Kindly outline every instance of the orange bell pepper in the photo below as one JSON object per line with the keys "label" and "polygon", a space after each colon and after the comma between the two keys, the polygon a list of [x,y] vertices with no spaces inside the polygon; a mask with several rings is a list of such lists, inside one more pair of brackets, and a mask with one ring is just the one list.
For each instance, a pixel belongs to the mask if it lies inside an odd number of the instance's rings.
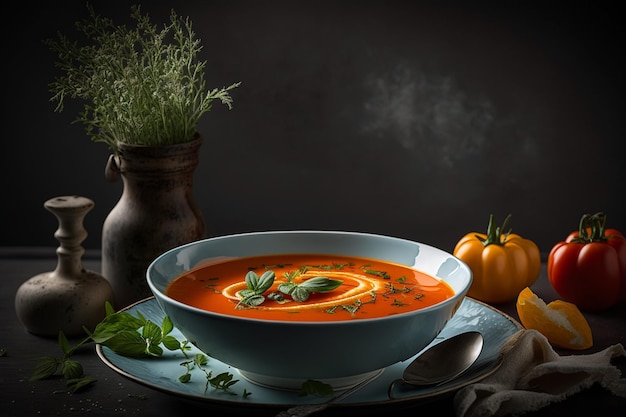
{"label": "orange bell pepper", "polygon": [[472,232],[467,234],[459,240],[454,249],[453,254],[467,264],[473,272],[473,281],[467,295],[478,300],[490,303],[501,303],[514,300],[523,289],[532,285],[540,275],[541,261],[539,249],[535,243],[509,231],[502,233],[508,225],[511,215],[507,216],[501,228],[494,225],[494,216],[490,215],[487,234]]}

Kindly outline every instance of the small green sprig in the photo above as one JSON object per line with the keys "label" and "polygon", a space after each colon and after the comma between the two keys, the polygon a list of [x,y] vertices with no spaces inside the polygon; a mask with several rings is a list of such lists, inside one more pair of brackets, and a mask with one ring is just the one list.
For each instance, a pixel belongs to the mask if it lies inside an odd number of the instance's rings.
{"label": "small green sprig", "polygon": [[71,354],[86,341],[83,341],[73,348],[70,345],[69,341],[61,331],[58,337],[59,344],[63,352],[63,356],[60,358],[49,356],[43,356],[37,359],[35,368],[29,379],[31,381],[35,380],[46,379],[58,373],[64,378],[67,388],[72,393],[90,385],[96,381],[94,378],[85,375],[81,363],[71,359]]}
{"label": "small green sprig", "polygon": [[384,294],[383,292],[383,297],[388,297],[392,294],[396,294],[400,293],[407,294],[413,291],[412,287],[404,286],[401,288],[396,287],[393,283],[389,282],[384,286],[388,289],[387,290]]}
{"label": "small green sprig", "polygon": [[364,265],[360,267],[364,272],[364,273],[376,276],[385,279],[389,279],[391,278],[389,274],[385,271],[374,270],[369,268],[371,266],[367,265]]}
{"label": "small green sprig", "polygon": [[[233,380],[233,374],[226,372],[221,373],[215,376],[211,375],[213,373],[205,368],[208,363],[208,359],[206,355],[200,353],[195,355],[193,359],[182,362],[180,365],[186,368],[185,373],[178,378],[180,382],[187,383],[191,381],[192,376],[191,371],[196,368],[203,372],[206,378],[205,393],[208,391],[209,386],[213,387],[214,389],[223,391],[231,395],[238,395],[230,388],[240,380]],[[252,394],[244,389],[243,396],[244,398]]]}
{"label": "small green sprig", "polygon": [[299,395],[302,396],[306,396],[311,395],[324,397],[332,395],[334,391],[331,385],[322,382],[317,380],[312,380],[310,379],[303,382]]}
{"label": "small green sprig", "polygon": [[[226,372],[221,373],[213,377],[209,371],[207,374],[207,384],[205,387],[205,393],[209,385],[215,389],[224,391],[232,395],[238,395],[231,390],[231,386],[237,383],[240,380],[233,380],[233,374]],[[249,393],[246,393],[245,396],[249,395]]]}
{"label": "small green sprig", "polygon": [[325,310],[325,312],[331,314],[335,314],[338,309],[340,309],[349,312],[353,316],[363,305],[368,304],[372,304],[376,302],[377,296],[376,291],[371,291],[370,294],[371,297],[369,301],[364,302],[360,299],[358,299],[354,302],[347,305],[343,304],[339,304]]}
{"label": "small green sprig", "polygon": [[195,355],[193,359],[182,362],[180,365],[185,367],[186,372],[178,378],[181,383],[187,383],[191,381],[192,376],[191,371],[196,367],[203,369],[204,366],[208,364],[208,358],[203,354],[199,354],[201,353]]}

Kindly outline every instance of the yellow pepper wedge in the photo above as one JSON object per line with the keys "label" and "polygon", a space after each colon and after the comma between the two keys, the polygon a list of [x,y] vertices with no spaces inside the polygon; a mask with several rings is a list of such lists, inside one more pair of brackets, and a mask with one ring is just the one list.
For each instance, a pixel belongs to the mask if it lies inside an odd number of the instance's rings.
{"label": "yellow pepper wedge", "polygon": [[515,299],[523,289],[532,285],[540,275],[541,261],[539,249],[535,243],[509,231],[505,233],[501,233],[508,225],[511,215],[507,216],[501,228],[494,225],[494,216],[490,215],[487,234],[473,232],[467,234],[459,240],[454,249],[453,254],[467,264],[473,272],[473,281],[467,295],[478,300],[489,303],[504,303]]}

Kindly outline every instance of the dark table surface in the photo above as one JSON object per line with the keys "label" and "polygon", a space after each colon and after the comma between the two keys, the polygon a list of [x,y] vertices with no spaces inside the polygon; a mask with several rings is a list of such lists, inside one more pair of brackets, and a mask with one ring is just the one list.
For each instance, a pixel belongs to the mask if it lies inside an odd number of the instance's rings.
{"label": "dark table surface", "polygon": [[[27,332],[17,318],[14,306],[15,293],[21,284],[32,276],[55,269],[56,263],[55,248],[32,249],[0,248],[0,347],[5,353],[0,358],[0,415],[5,416],[38,416],[81,415],[95,416],[210,415],[275,415],[281,408],[242,409],[182,398],[144,386],[117,373],[102,362],[92,344],[78,351],[74,357],[83,364],[85,373],[97,379],[96,383],[84,391],[72,394],[68,393],[62,380],[29,381],[36,358],[44,355],[61,356],[57,339],[36,336]],[[596,385],[558,403],[524,415],[529,417],[550,416],[588,416],[590,411],[598,415],[623,415],[626,410],[626,399],[616,397]],[[594,346],[586,351],[571,351],[557,350],[561,355],[593,353],[616,343],[626,346],[626,305],[620,305],[606,312],[594,314],[584,313],[593,331]],[[451,395],[432,400],[416,402],[399,406],[351,409],[351,407],[331,408],[314,415],[421,415],[454,416]],[[548,302],[558,297],[548,282],[544,268],[537,282],[531,287],[539,297]],[[101,270],[97,252],[83,256],[83,267],[95,271]],[[518,320],[515,304],[511,303],[494,305],[500,311]],[[626,377],[626,358],[618,358],[615,363]]]}

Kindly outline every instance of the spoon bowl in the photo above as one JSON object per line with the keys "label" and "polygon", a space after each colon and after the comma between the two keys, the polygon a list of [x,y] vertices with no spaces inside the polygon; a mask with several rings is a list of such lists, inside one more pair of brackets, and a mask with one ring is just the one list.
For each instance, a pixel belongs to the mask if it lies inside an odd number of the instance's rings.
{"label": "spoon bowl", "polygon": [[403,374],[403,382],[412,385],[434,385],[441,384],[457,377],[464,372],[476,361],[482,350],[484,342],[482,334],[476,331],[470,331],[455,335],[432,346],[419,355],[405,370]]}

